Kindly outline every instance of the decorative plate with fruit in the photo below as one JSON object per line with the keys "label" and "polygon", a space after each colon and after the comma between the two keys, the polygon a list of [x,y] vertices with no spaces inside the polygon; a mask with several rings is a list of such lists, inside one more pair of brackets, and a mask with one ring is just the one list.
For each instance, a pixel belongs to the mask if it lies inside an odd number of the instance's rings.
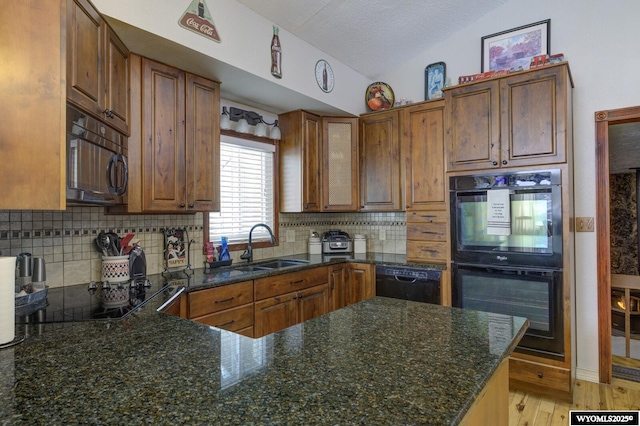
{"label": "decorative plate with fruit", "polygon": [[383,82],[375,82],[368,86],[365,97],[368,109],[371,111],[376,111],[393,108],[394,103],[394,93],[390,86]]}

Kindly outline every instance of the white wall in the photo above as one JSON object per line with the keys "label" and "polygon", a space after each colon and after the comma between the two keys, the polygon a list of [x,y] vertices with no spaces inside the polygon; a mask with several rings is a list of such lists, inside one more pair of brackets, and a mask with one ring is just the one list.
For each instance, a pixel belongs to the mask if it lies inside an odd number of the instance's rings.
{"label": "white wall", "polygon": [[[483,36],[546,19],[551,18],[551,53],[563,53],[569,62],[575,86],[573,97],[574,106],[575,214],[579,217],[595,217],[596,209],[595,176],[595,148],[594,111],[640,105],[640,49],[637,44],[640,39],[640,3],[636,0],[619,0],[603,2],[597,0],[539,1],[512,0],[437,46],[426,51],[382,78],[398,93],[405,97],[424,100],[424,69],[430,62],[445,61],[452,84],[457,84],[457,76],[479,73],[481,56],[480,40]],[[596,249],[596,233],[576,233],[576,275],[577,377],[593,381],[598,381]]]}
{"label": "white wall", "polygon": [[[273,23],[234,0],[210,0],[206,2],[221,42],[216,42],[179,26],[179,20],[189,5],[189,1],[159,0],[92,0],[100,13],[179,44],[262,79],[257,82],[254,78],[248,81],[257,91],[268,90],[269,85],[276,84],[349,113],[357,115],[364,109],[364,91],[370,81],[360,74],[323,52],[280,28],[279,35],[282,46],[283,79],[274,78],[270,73],[271,60],[270,45],[273,32]],[[335,86],[333,92],[325,93],[318,89],[315,79],[315,64],[320,59],[327,59],[331,65],[335,76]],[[227,80],[244,75],[242,72],[227,74]]]}

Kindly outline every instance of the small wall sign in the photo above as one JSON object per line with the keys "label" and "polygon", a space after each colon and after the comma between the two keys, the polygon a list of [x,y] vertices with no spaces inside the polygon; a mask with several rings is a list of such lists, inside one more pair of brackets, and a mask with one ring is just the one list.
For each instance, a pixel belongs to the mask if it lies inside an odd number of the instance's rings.
{"label": "small wall sign", "polygon": [[192,0],[190,5],[182,16],[179,22],[180,26],[219,43],[221,41],[218,33],[216,29],[211,16],[204,0]]}

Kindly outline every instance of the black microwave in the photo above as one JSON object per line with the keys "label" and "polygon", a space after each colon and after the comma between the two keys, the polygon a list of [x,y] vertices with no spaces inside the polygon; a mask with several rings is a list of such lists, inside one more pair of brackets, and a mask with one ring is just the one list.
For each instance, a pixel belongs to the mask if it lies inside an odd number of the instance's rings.
{"label": "black microwave", "polygon": [[127,137],[104,123],[68,104],[66,110],[66,145],[67,163],[66,192],[67,204],[121,205],[126,203],[126,198],[128,178],[127,153]]}

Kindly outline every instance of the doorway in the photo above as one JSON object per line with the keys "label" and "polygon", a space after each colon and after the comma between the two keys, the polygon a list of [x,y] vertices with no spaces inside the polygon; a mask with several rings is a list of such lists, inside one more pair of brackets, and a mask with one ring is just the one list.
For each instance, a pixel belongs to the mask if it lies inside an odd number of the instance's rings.
{"label": "doorway", "polygon": [[613,374],[612,355],[612,283],[611,250],[610,161],[610,131],[612,127],[620,124],[640,122],[640,106],[595,112],[596,148],[596,189],[597,193],[596,204],[597,260],[598,308],[599,376],[600,383],[611,383]]}

